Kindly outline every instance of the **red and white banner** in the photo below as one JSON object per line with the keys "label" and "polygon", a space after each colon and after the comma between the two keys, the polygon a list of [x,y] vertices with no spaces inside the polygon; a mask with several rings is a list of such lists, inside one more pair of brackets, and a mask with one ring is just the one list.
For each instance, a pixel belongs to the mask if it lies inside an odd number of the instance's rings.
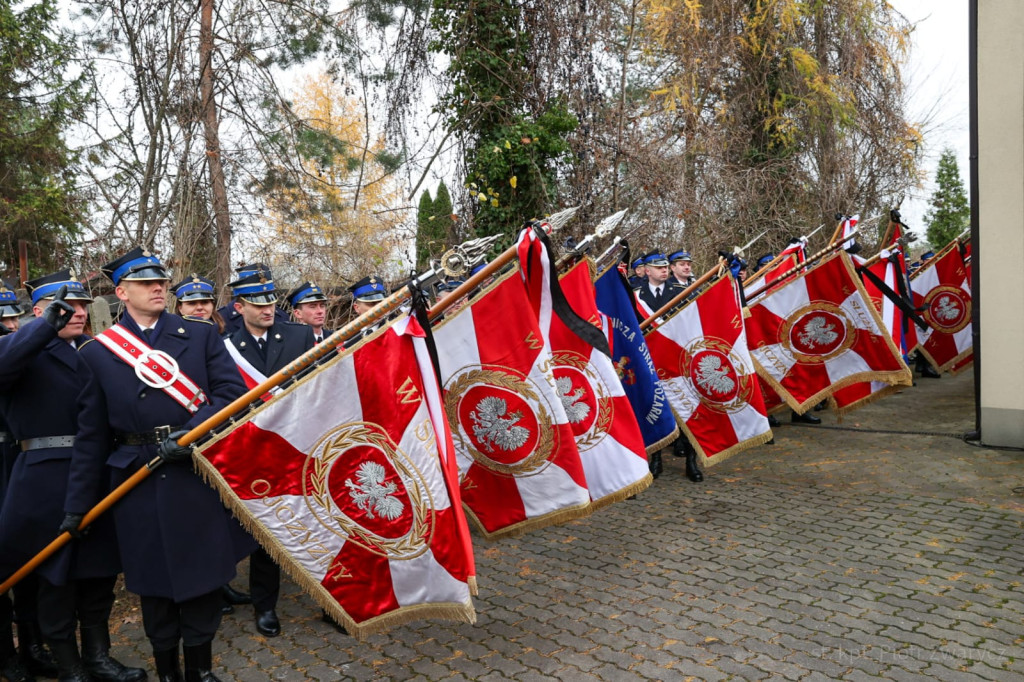
{"label": "red and white banner", "polygon": [[[612,359],[581,339],[562,323],[557,315],[552,315],[547,337],[552,350],[553,372],[557,391],[570,422],[584,469],[589,492],[595,509],[638,493],[647,488],[652,481],[642,434],[635,415],[620,381]],[[577,315],[602,329],[607,341],[609,329],[603,329],[604,316],[597,309],[589,261],[581,261],[559,278],[561,287],[568,302]]]}
{"label": "red and white banner", "polygon": [[890,384],[911,385],[911,375],[860,282],[848,254],[841,251],[762,297],[750,307],[751,315],[746,321],[748,340],[757,371],[796,412],[802,413],[841,388],[857,382],[880,381]]}
{"label": "red and white banner", "polygon": [[851,248],[854,244],[854,239],[849,236],[854,232],[859,221],[859,215],[855,215],[853,216],[847,216],[842,219],[840,230],[840,238],[843,242],[841,249],[845,250]]}
{"label": "red and white banner", "polygon": [[[839,415],[843,415],[898,390],[901,387],[878,381],[873,381],[854,384],[837,390],[831,398],[831,406]],[[862,283],[872,303],[880,315],[882,321],[896,348],[900,348],[904,314],[869,278],[863,278]],[[890,252],[883,251],[880,260],[867,267],[893,291],[899,291],[898,277],[905,277],[905,272],[898,265],[904,262],[901,253],[897,251],[891,255],[897,256],[897,264],[889,260]]]}
{"label": "red and white banner", "polygon": [[787,246],[775,259],[775,264],[754,280],[749,280],[743,283],[744,289],[747,294],[749,304],[751,295],[756,295],[761,292],[791,271],[806,261],[806,239],[800,237]]}
{"label": "red and white banner", "polygon": [[419,324],[406,317],[356,350],[341,354],[246,415],[238,425],[203,445],[197,460],[204,476],[213,483],[245,526],[279,563],[321,606],[354,635],[360,637],[420,618],[437,618],[473,622],[475,615],[470,596],[476,580],[468,528],[461,509],[449,435],[438,388]]}
{"label": "red and white banner", "polygon": [[957,243],[920,267],[912,276],[911,283],[915,306],[923,309],[921,315],[931,328],[918,333],[918,349],[937,371],[942,372],[959,365],[961,370],[965,367],[964,362],[973,352],[972,325],[972,303],[970,283]]}
{"label": "red and white banner", "polygon": [[[513,534],[587,515],[591,509],[586,477],[568,417],[556,391],[551,350],[544,338],[518,270],[505,275],[462,309],[435,327],[446,411],[455,444],[463,503],[483,534],[489,538]],[[550,317],[550,304],[544,312]]]}
{"label": "red and white banner", "polygon": [[737,284],[731,276],[725,276],[710,285],[691,302],[644,337],[677,420],[705,465],[712,465],[742,450],[767,442],[772,436],[754,366],[748,348]]}

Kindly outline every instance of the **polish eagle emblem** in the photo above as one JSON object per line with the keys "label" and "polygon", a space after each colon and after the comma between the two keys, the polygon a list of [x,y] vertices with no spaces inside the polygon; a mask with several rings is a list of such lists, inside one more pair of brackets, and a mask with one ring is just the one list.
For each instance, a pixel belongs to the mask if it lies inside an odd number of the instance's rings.
{"label": "polish eagle emblem", "polygon": [[474,410],[469,413],[473,423],[473,433],[479,444],[489,453],[494,453],[494,445],[505,451],[513,451],[526,443],[529,437],[529,429],[515,424],[522,419],[522,414],[517,411],[505,416],[508,408],[505,400],[492,396],[488,396],[481,399]]}
{"label": "polish eagle emblem", "polygon": [[806,324],[803,330],[799,332],[798,336],[801,342],[808,348],[814,349],[820,346],[828,346],[835,342],[838,337],[838,333],[834,331],[835,325],[830,323],[824,316],[813,316]]}
{"label": "polish eagle emblem", "polygon": [[358,508],[364,511],[370,519],[376,518],[375,513],[382,517],[392,521],[400,517],[404,510],[404,503],[393,494],[398,490],[395,482],[385,481],[387,472],[381,464],[370,461],[361,463],[355,475],[356,483],[350,478],[345,481],[345,485],[349,488],[349,495]]}
{"label": "polish eagle emblem", "polygon": [[571,423],[578,423],[586,419],[589,414],[591,409],[589,405],[584,402],[580,402],[585,395],[585,390],[582,388],[577,388],[570,394],[569,392],[572,388],[572,381],[570,377],[561,377],[556,379],[556,388],[564,409],[568,418]]}
{"label": "polish eagle emblem", "polygon": [[935,313],[936,317],[943,321],[948,322],[955,320],[960,316],[961,311],[955,300],[950,295],[943,295],[937,300],[935,308]]}
{"label": "polish eagle emblem", "polygon": [[716,395],[729,395],[734,389],[736,384],[734,379],[729,376],[729,366],[723,366],[721,358],[709,353],[699,358],[695,375],[695,381],[703,390]]}

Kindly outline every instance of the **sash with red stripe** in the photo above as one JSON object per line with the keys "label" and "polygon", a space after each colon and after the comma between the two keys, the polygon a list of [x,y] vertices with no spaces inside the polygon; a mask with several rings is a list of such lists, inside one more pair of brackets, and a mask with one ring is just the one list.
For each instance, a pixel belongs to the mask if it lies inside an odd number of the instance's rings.
{"label": "sash with red stripe", "polygon": [[[261,384],[267,380],[266,376],[252,365],[247,359],[243,357],[238,349],[229,338],[224,338],[224,343],[242,378],[246,386],[250,390]],[[271,399],[273,395],[280,391],[280,387],[276,387],[261,396],[262,401],[266,401]]]}
{"label": "sash with red stripe", "polygon": [[149,386],[163,391],[193,414],[197,412],[201,404],[208,401],[206,395],[190,378],[181,371],[173,357],[163,351],[153,349],[123,326],[118,324],[95,336],[96,340],[106,347],[111,353],[128,365],[133,367],[138,378]]}

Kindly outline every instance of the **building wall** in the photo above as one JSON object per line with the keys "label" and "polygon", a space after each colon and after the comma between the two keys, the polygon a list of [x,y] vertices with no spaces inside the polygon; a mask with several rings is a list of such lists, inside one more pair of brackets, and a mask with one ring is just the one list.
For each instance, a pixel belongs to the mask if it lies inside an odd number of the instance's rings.
{"label": "building wall", "polygon": [[978,0],[977,70],[978,98],[979,250],[973,267],[980,268],[981,434],[983,444],[1024,447],[1024,4],[1019,0]]}

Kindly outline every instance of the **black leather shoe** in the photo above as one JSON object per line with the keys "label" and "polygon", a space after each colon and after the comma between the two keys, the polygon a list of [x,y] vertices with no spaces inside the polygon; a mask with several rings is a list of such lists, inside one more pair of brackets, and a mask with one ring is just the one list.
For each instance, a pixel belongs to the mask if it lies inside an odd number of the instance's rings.
{"label": "black leather shoe", "polygon": [[772,414],[767,416],[767,419],[770,427],[775,428],[780,427],[781,424],[776,416]]}
{"label": "black leather shoe", "polygon": [[650,454],[649,465],[649,469],[654,479],[657,479],[663,471],[663,465],[661,453],[662,452],[658,451]]}
{"label": "black leather shoe", "polygon": [[327,612],[322,610],[322,616],[321,620],[326,623],[330,624],[338,633],[347,635],[349,634],[346,628],[340,623],[330,616]]}
{"label": "black leather shoe", "polygon": [[923,378],[932,378],[936,379],[941,378],[941,374],[934,369],[931,365],[924,365],[920,371],[920,376]]}
{"label": "black leather shoe", "polygon": [[222,615],[229,615],[234,613],[235,609],[230,603],[224,602],[221,607],[221,611]]}
{"label": "black leather shoe", "polygon": [[271,609],[266,611],[256,613],[255,618],[257,631],[261,634],[268,637],[275,637],[279,635],[281,631],[280,622],[275,610]]}
{"label": "black leather shoe", "polygon": [[18,657],[17,655],[12,655],[0,664],[0,680],[12,682],[35,682],[36,679]]}
{"label": "black leather shoe", "polygon": [[252,603],[252,599],[250,594],[236,590],[229,585],[231,584],[226,584],[220,589],[226,603],[233,605],[243,605]]}
{"label": "black leather shoe", "polygon": [[815,425],[820,424],[822,420],[820,418],[808,413],[801,415],[793,412],[791,418],[791,423],[802,423]]}
{"label": "black leather shoe", "polygon": [[696,452],[692,452],[686,456],[686,476],[693,482],[702,482],[704,477],[697,463],[697,459]]}
{"label": "black leather shoe", "polygon": [[814,411],[822,411],[828,408],[828,404],[827,400],[823,400],[813,407]]}

